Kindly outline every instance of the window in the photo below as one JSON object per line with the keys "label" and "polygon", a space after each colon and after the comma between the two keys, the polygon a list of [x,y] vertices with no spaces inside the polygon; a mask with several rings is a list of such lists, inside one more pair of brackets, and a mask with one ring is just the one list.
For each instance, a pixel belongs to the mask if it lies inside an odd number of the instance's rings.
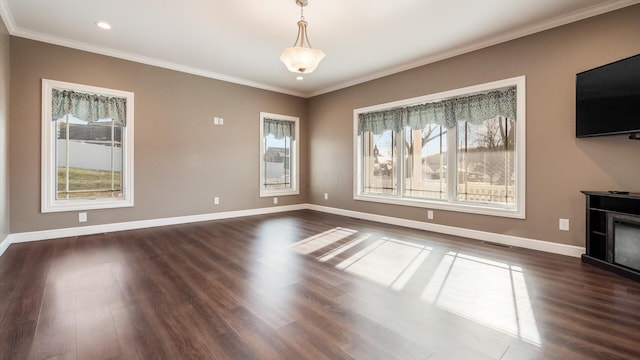
{"label": "window", "polygon": [[43,79],[42,92],[43,105],[42,112],[42,212],[50,212],[84,210],[133,206],[133,109],[134,93]]}
{"label": "window", "polygon": [[296,117],[266,113],[260,113],[260,137],[261,141],[260,152],[260,197],[270,196],[295,195],[299,194],[298,157],[299,119]]}
{"label": "window", "polygon": [[354,144],[355,148],[354,199],[360,200],[518,218],[525,217],[525,78],[519,77],[441,93],[354,110]]}

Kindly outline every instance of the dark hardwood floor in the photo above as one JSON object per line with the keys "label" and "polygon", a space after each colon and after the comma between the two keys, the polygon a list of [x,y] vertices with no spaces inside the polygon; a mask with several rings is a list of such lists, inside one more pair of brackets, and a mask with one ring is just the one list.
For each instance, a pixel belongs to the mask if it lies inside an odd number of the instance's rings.
{"label": "dark hardwood floor", "polygon": [[309,211],[286,213],[11,245],[0,259],[0,359],[503,359],[640,359],[640,284],[582,263],[579,259],[507,247]]}

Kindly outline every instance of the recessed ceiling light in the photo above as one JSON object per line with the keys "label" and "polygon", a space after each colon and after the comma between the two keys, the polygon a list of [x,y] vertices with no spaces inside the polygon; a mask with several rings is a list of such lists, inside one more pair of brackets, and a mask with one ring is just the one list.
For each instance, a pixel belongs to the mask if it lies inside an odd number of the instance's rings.
{"label": "recessed ceiling light", "polygon": [[104,21],[99,21],[95,23],[96,25],[97,26],[102,29],[109,30],[111,29],[111,25],[108,22]]}
{"label": "recessed ceiling light", "polygon": [[303,80],[303,76],[300,75],[296,77],[296,80]]}

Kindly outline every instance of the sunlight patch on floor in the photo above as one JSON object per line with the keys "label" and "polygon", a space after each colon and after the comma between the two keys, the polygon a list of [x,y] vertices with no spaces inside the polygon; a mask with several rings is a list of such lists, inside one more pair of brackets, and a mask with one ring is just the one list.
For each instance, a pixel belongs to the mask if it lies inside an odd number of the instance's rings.
{"label": "sunlight patch on floor", "polygon": [[383,285],[388,286],[395,290],[401,290],[429,254],[430,248],[412,243],[385,237],[373,243],[347,259],[336,265],[336,268],[361,276]]}
{"label": "sunlight patch on floor", "polygon": [[359,244],[369,238],[372,234],[365,234],[331,251],[326,254],[319,257],[318,258],[321,262],[325,262],[337,256]]}
{"label": "sunlight patch on floor", "polygon": [[534,316],[522,269],[519,267],[449,251],[443,258],[424,291],[422,295],[423,299],[441,308],[536,345],[541,345],[541,341]]}
{"label": "sunlight patch on floor", "polygon": [[358,231],[350,229],[338,227],[313,236],[304,239],[290,245],[290,248],[301,254],[309,254],[326,247],[343,239],[356,233]]}
{"label": "sunlight patch on floor", "polygon": [[405,287],[425,301],[449,312],[540,347],[541,342],[522,268],[504,263],[451,251],[436,251],[432,248],[419,243],[384,237],[373,241],[372,234],[358,234],[357,230],[337,227],[291,244],[290,248],[301,254],[310,254],[325,249],[322,254],[316,256],[317,260],[325,262],[346,254],[350,250],[357,251],[334,266],[338,269],[362,277],[396,291],[402,291]]}

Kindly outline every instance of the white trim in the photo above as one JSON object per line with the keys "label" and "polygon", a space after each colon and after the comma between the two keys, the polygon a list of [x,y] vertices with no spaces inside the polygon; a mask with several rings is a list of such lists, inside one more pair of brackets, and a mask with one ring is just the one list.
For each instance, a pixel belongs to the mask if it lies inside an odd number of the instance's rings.
{"label": "white trim", "polygon": [[[299,195],[299,181],[300,177],[299,172],[299,145],[300,141],[299,132],[299,117],[264,112],[260,112],[259,131],[260,136],[259,175],[259,181],[260,197],[270,197],[294,195]],[[293,156],[294,162],[292,168],[290,169],[290,180],[292,183],[292,189],[274,190],[268,190],[263,187],[264,181],[263,176],[265,172],[265,162],[263,161],[265,152],[264,145],[264,126],[263,122],[265,117],[274,118],[283,120],[293,122],[295,127],[295,139],[290,150],[290,157]]]}
{"label": "white trim", "polygon": [[546,241],[501,234],[469,229],[430,223],[387,216],[373,214],[343,209],[327,207],[313,204],[309,204],[308,209],[332,214],[399,226],[445,234],[483,241],[518,247],[574,257],[579,257],[585,253],[585,248],[577,246],[554,243]]}
{"label": "white trim", "polygon": [[164,226],[233,218],[291,211],[302,210],[307,208],[306,204],[253,209],[195,215],[156,219],[117,223],[98,225],[79,227],[47,230],[21,233],[16,233],[9,235],[10,244],[26,242],[70,237],[129,230]]}
{"label": "white trim", "polygon": [[533,25],[483,40],[467,46],[463,46],[452,49],[412,62],[388,68],[383,71],[358,78],[314,91],[307,92],[273,86],[189,66],[143,56],[136,54],[54,36],[17,27],[7,4],[5,0],[0,0],[0,15],[3,19],[8,30],[11,35],[81,50],[163,68],[251,87],[305,98],[309,98],[342,89],[429,64],[516,39],[564,25],[640,3],[640,0],[614,0],[603,4],[599,4],[558,17],[545,20]]}
{"label": "white trim", "polygon": [[259,215],[301,210],[310,210],[350,217],[410,228],[446,234],[495,243],[575,257],[580,257],[585,251],[584,247],[554,243],[546,241],[455,227],[398,218],[312,204],[299,204],[293,205],[215,213],[138,221],[59,229],[10,234],[4,241],[0,242],[0,257],[11,244],[18,243],[103,233],[181,224]]}
{"label": "white trim", "polygon": [[603,4],[599,4],[561,16],[539,22],[530,26],[518,29],[473,43],[469,45],[462,46],[447,50],[419,60],[391,67],[379,72],[368,75],[315,91],[311,91],[305,94],[305,97],[309,98],[339,90],[416,68],[469,53],[513,40],[572,23],[588,18],[596,16],[640,3],[640,0],[615,0]]}
{"label": "white trim", "polygon": [[[88,210],[111,208],[130,207],[134,206],[134,93],[126,91],[91,86],[46,79],[42,79],[42,83],[41,162],[41,213],[54,212]],[[122,181],[123,197],[115,199],[104,198],[92,199],[56,200],[56,143],[53,136],[54,131],[52,119],[52,92],[54,88],[101,94],[126,98],[126,125],[122,134],[122,170],[124,175]]]}
{"label": "white trim", "polygon": [[0,0],[0,16],[5,24],[10,34],[11,34],[12,36],[16,29],[15,22],[13,18],[12,14],[9,10],[8,3],[7,5],[6,0]]}
{"label": "white trim", "polygon": [[11,234],[9,234],[6,238],[1,241],[0,242],[0,256],[4,255],[3,254],[8,248],[11,244]]}
{"label": "white trim", "polygon": [[[353,153],[354,171],[353,199],[356,200],[435,209],[521,219],[525,219],[526,215],[526,76],[519,76],[511,78],[426,95],[359,108],[353,110],[353,137],[354,149]],[[454,184],[448,185],[448,201],[444,200],[418,199],[403,197],[399,190],[397,195],[374,195],[362,193],[362,179],[361,172],[362,166],[361,141],[358,131],[358,114],[363,113],[407,106],[423,103],[439,101],[456,97],[469,95],[512,86],[516,86],[517,92],[517,110],[515,154],[516,154],[514,172],[516,176],[515,183],[515,206],[505,207],[492,206],[491,204],[477,204],[459,201],[454,201]],[[447,137],[454,140],[448,142],[449,164],[456,164],[455,157],[457,152],[452,151],[456,146],[455,136]],[[456,166],[449,165],[447,179],[457,179]],[[401,169],[404,162],[400,162]]]}
{"label": "white trim", "polygon": [[14,31],[9,33],[14,36],[43,42],[98,54],[126,60],[142,64],[149,65],[171,70],[241,85],[300,97],[305,97],[306,94],[302,92],[261,83],[241,78],[214,72],[207,70],[141,55],[124,51],[117,50],[92,44],[64,38],[29,30],[13,27]]}

